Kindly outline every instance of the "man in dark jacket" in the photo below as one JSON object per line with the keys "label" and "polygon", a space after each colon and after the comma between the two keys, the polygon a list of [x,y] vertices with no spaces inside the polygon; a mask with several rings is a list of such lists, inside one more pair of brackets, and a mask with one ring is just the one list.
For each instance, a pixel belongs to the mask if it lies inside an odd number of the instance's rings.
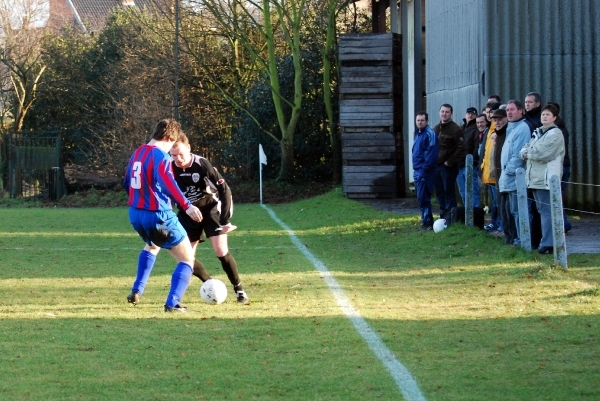
{"label": "man in dark jacket", "polygon": [[477,109],[473,107],[469,107],[466,112],[461,129],[463,130],[466,148],[466,154],[459,166],[459,172],[457,178],[458,187],[462,198],[463,204],[465,203],[466,189],[466,155],[471,154],[473,157],[473,207],[480,207],[479,182],[478,170],[477,167],[479,163],[479,146],[480,142],[479,137],[479,131],[476,124]]}
{"label": "man in dark jacket", "polygon": [[437,135],[439,143],[439,151],[437,163],[437,168],[435,188],[437,201],[440,207],[440,217],[449,221],[451,209],[457,206],[455,187],[460,163],[464,158],[466,154],[466,147],[463,130],[452,120],[453,107],[448,104],[443,104],[440,108],[439,112],[440,118],[440,123],[433,128]]}
{"label": "man in dark jacket", "polygon": [[[542,126],[541,119],[541,97],[539,93],[535,92],[530,92],[525,96],[524,103],[524,107],[526,111],[525,117],[525,121],[529,126],[531,133],[536,129]],[[542,238],[541,219],[534,197],[532,189],[527,189],[528,205],[528,209],[530,224],[530,236],[532,249],[537,249]]]}
{"label": "man in dark jacket", "polygon": [[526,121],[530,127],[532,132],[537,128],[542,126],[541,119],[541,97],[539,93],[533,92],[529,92],[526,96],[524,102],[524,107],[526,111]]}
{"label": "man in dark jacket", "polygon": [[428,114],[425,112],[418,112],[415,120],[416,126],[414,142],[412,150],[413,175],[417,197],[421,213],[421,229],[430,231],[433,227],[433,215],[432,211],[431,198],[434,188],[439,147],[437,136],[428,124]]}

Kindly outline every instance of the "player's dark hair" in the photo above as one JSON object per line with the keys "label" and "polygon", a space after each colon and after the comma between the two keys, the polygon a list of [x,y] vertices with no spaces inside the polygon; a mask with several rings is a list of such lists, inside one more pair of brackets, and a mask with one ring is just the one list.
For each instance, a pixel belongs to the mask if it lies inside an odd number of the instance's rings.
{"label": "player's dark hair", "polygon": [[180,125],[176,120],[172,119],[164,119],[159,121],[153,131],[152,136],[153,140],[164,140],[177,141],[183,133]]}

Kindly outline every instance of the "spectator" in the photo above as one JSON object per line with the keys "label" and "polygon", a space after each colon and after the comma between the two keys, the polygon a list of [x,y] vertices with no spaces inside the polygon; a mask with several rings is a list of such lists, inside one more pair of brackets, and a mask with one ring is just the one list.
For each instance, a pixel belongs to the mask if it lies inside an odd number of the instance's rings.
{"label": "spectator", "polygon": [[526,175],[527,187],[531,189],[535,198],[536,205],[541,217],[542,236],[540,244],[537,249],[540,254],[553,253],[553,243],[551,209],[550,193],[549,189],[550,179],[553,175],[561,176],[562,172],[563,158],[565,154],[564,139],[561,131],[555,124],[558,114],[558,110],[554,105],[548,104],[542,108],[541,119],[542,127],[536,129],[530,141],[523,146],[520,152],[520,157],[526,161],[527,166]]}
{"label": "spectator", "polygon": [[[508,123],[506,110],[502,109],[496,109],[492,115],[492,119],[495,125],[495,131],[490,134],[491,140],[491,153],[489,162],[490,176],[497,182],[501,172],[501,152],[506,139],[506,132]],[[510,213],[509,193],[500,193],[496,183],[495,191],[497,195],[498,207],[498,213],[500,221],[500,228],[504,234],[506,243],[510,244],[514,243],[514,239],[517,235],[513,217]]]}
{"label": "spectator", "polygon": [[[565,151],[563,162],[563,169],[561,181],[561,192],[564,201],[565,195],[566,185],[570,178],[571,173],[569,153],[569,132],[566,126],[564,121],[560,115],[560,105],[555,102],[549,102],[546,104],[550,104],[556,107],[558,114],[557,118],[555,122],[556,126],[560,129],[563,135]],[[566,211],[563,207],[564,231],[566,233],[571,230],[572,226],[567,217]]]}
{"label": "spectator", "polygon": [[421,229],[426,230],[432,230],[433,226],[433,217],[431,199],[435,184],[437,162],[439,150],[439,145],[437,136],[428,124],[428,114],[425,112],[418,112],[415,121],[416,125],[415,136],[412,152],[413,174],[415,186],[421,214]]}
{"label": "spectator", "polygon": [[[520,233],[518,209],[516,185],[516,170],[519,168],[525,168],[525,164],[519,155],[521,148],[528,142],[531,137],[529,126],[525,121],[524,110],[522,103],[517,100],[510,100],[507,104],[506,111],[508,122],[506,138],[501,151],[501,174],[498,180],[499,191],[503,194],[508,194],[503,198],[508,200],[510,213],[513,217],[514,222],[509,218],[509,224],[514,224],[516,231],[516,237],[512,237],[513,233],[509,226],[508,234],[505,238],[509,244],[512,239],[513,245],[520,245]],[[503,218],[503,226],[506,234],[508,228],[504,226],[505,221]]]}
{"label": "spectator", "polygon": [[542,126],[541,119],[541,97],[539,93],[531,92],[526,95],[524,103],[524,107],[526,111],[527,122],[531,127],[532,132],[537,128]]}
{"label": "spectator", "polygon": [[[466,148],[466,155],[471,154],[473,157],[473,183],[472,187],[473,193],[473,207],[480,207],[479,182],[479,176],[477,170],[479,155],[478,151],[479,149],[479,131],[476,124],[477,109],[473,107],[469,107],[466,112],[461,129],[463,130]],[[465,204],[466,190],[466,172],[465,157],[460,164],[457,179],[458,188],[462,198],[463,205]]]}
{"label": "spectator", "polygon": [[499,95],[490,95],[487,100],[488,103],[502,103],[501,99]]}
{"label": "spectator", "polygon": [[461,129],[452,119],[453,109],[451,105],[447,104],[443,104],[440,108],[439,113],[441,122],[434,127],[434,131],[437,135],[439,144],[439,152],[438,156],[435,188],[437,200],[440,207],[440,217],[449,221],[451,209],[457,206],[455,188],[459,165],[466,153],[464,135]]}
{"label": "spectator", "polygon": [[496,130],[495,119],[492,118],[494,111],[499,109],[500,103],[496,102],[488,102],[485,107],[488,120],[490,121],[489,126],[484,132],[481,144],[479,172],[480,170],[482,184],[486,186],[490,196],[491,202],[491,222],[483,228],[489,232],[497,231],[502,231],[501,221],[498,206],[497,176],[493,173],[491,168],[493,160],[492,156],[494,151],[494,143],[492,137]]}
{"label": "spectator", "polygon": [[[535,92],[530,92],[525,96],[524,105],[526,112],[526,120],[532,134],[535,129],[542,126],[540,117],[541,115],[541,95]],[[528,189],[527,193],[529,218],[530,222],[530,229],[531,245],[533,249],[538,247],[542,237],[541,218],[536,206],[532,190]]]}

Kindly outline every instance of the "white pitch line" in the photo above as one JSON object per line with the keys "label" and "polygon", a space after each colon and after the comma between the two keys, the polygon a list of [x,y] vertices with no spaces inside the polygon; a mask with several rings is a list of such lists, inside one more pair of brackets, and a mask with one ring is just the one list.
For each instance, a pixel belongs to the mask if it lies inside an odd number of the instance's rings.
{"label": "white pitch line", "polygon": [[268,212],[272,219],[278,223],[288,234],[291,240],[294,244],[315,267],[321,274],[337,302],[340,308],[352,323],[357,331],[363,338],[369,347],[388,370],[392,376],[406,401],[426,401],[424,395],[422,394],[416,381],[405,366],[395,358],[394,354],[388,349],[376,333],[353,306],[341,287],[325,265],[308,250],[304,244],[299,240],[294,231],[281,221],[271,209],[263,204],[261,206]]}

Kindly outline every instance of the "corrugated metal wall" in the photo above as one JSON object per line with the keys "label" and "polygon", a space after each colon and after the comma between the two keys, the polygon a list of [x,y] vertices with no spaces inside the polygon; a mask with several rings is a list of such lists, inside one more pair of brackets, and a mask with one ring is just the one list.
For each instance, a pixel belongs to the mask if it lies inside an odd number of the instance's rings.
{"label": "corrugated metal wall", "polygon": [[480,85],[481,77],[480,71],[483,29],[483,21],[481,17],[483,13],[480,0],[426,0],[426,18],[425,23],[427,43],[426,54],[426,101],[431,127],[439,122],[439,108],[441,104],[448,103],[452,105],[454,109],[453,119],[460,125],[468,107],[481,107]]}
{"label": "corrugated metal wall", "polygon": [[[504,99],[516,98],[522,101],[528,92],[535,91],[542,95],[542,102],[555,101],[561,105],[561,113],[570,132],[569,149],[572,166],[572,173],[570,181],[588,184],[600,184],[600,147],[598,130],[600,123],[600,81],[599,77],[600,51],[600,36],[597,25],[600,18],[600,0],[547,0],[509,1],[486,1],[485,7],[486,23],[488,31],[484,54],[485,82],[486,94],[498,92]],[[600,188],[583,185],[570,185],[567,189],[567,205],[587,211],[600,211]]]}
{"label": "corrugated metal wall", "polygon": [[600,19],[600,0],[489,0],[483,1],[461,0],[428,0],[426,4],[427,60],[426,78],[427,106],[432,124],[437,122],[437,111],[441,103],[448,102],[455,106],[455,121],[459,121],[466,107],[473,103],[480,109],[490,94],[497,93],[505,100],[513,98],[523,101],[527,92],[536,91],[542,95],[542,102],[555,101],[561,105],[561,114],[570,130],[569,149],[573,171],[570,181],[589,185],[569,185],[567,189],[567,205],[572,208],[595,212],[600,211],[600,188],[593,186],[600,184],[600,136],[598,131],[600,124],[600,33],[596,25]]}

